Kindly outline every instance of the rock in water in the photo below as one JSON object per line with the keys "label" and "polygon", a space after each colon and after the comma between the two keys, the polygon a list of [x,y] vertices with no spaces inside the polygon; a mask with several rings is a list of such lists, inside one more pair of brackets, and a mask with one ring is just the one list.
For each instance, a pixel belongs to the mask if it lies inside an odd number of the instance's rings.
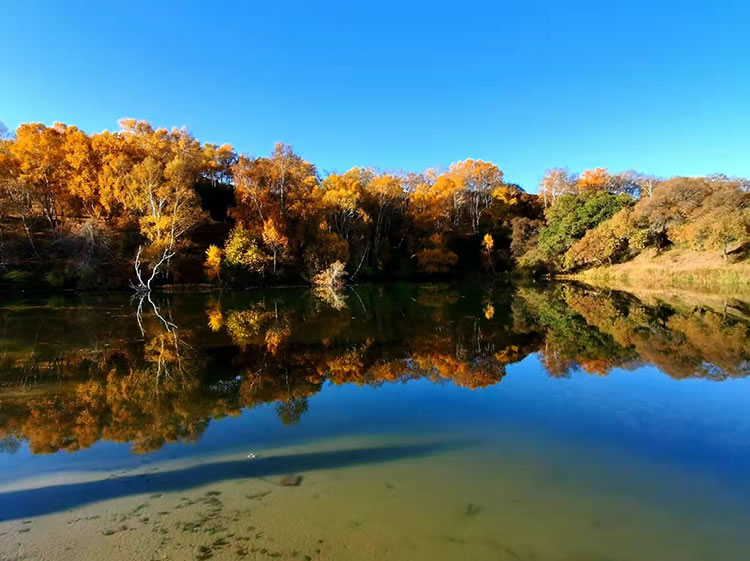
{"label": "rock in water", "polygon": [[281,480],[280,484],[283,486],[299,486],[302,480],[302,476],[298,475],[288,475]]}
{"label": "rock in water", "polygon": [[466,510],[466,515],[469,516],[474,516],[478,514],[482,510],[480,506],[475,505],[471,503],[469,503]]}

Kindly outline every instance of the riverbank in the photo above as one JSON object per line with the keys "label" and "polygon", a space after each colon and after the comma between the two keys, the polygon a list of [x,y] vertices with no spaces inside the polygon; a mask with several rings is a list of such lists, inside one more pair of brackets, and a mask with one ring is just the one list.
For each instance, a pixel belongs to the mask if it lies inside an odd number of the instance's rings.
{"label": "riverbank", "polygon": [[631,291],[642,288],[684,288],[701,291],[709,290],[713,293],[733,293],[737,290],[750,293],[750,260],[747,259],[726,263],[719,252],[697,252],[685,249],[674,249],[657,255],[654,250],[645,252],[629,262],[605,267],[594,268],[571,275],[559,275],[558,279],[573,280]]}

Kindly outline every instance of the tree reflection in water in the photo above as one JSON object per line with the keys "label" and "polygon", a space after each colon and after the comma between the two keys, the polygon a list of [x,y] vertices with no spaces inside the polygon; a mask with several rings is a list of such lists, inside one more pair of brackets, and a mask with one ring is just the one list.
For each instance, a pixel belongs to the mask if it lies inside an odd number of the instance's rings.
{"label": "tree reflection in water", "polygon": [[210,295],[166,295],[138,300],[126,309],[119,300],[89,303],[57,301],[8,307],[2,311],[0,422],[0,452],[14,452],[24,440],[35,454],[86,448],[101,439],[130,443],[134,452],[154,451],[168,442],[197,440],[213,418],[238,414],[244,409],[271,402],[284,425],[298,423],[308,409],[308,398],[322,390],[324,383],[376,385],[419,379],[446,381],[466,388],[481,388],[501,382],[508,366],[536,352],[549,376],[566,377],[578,371],[605,376],[615,368],[631,369],[649,363],[673,378],[703,377],[716,380],[750,375],[750,324],[745,304],[729,300],[721,305],[644,302],[627,293],[602,291],[579,285],[560,284],[545,288],[505,287],[463,289],[446,285],[370,286],[342,293],[287,291]]}

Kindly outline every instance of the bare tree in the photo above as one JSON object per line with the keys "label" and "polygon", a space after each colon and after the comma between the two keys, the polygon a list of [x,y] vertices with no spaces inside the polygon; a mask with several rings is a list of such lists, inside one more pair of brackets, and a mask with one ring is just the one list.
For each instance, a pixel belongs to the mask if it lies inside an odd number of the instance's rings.
{"label": "bare tree", "polygon": [[539,183],[539,194],[542,198],[544,203],[544,207],[548,208],[558,196],[569,193],[575,192],[576,177],[566,168],[551,168],[546,171],[544,176]]}

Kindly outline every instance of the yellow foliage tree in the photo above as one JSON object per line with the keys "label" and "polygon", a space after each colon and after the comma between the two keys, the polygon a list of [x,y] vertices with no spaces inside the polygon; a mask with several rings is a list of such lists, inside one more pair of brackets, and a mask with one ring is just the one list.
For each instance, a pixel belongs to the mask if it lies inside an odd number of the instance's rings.
{"label": "yellow foliage tree", "polygon": [[224,248],[224,254],[228,263],[232,265],[244,267],[253,272],[264,273],[267,269],[270,258],[259,246],[254,236],[240,223],[231,232]]}
{"label": "yellow foliage tree", "polygon": [[275,274],[277,270],[277,263],[279,256],[284,253],[288,246],[288,239],[280,230],[276,222],[272,218],[268,218],[263,225],[262,237],[266,246],[271,249],[273,265],[272,271]]}
{"label": "yellow foliage tree", "polygon": [[596,167],[598,168],[586,170],[580,174],[575,184],[578,191],[609,191],[613,183],[613,176],[611,176],[606,168]]}
{"label": "yellow foliage tree", "polygon": [[503,172],[494,164],[480,160],[467,159],[451,165],[447,174],[452,178],[460,192],[458,204],[466,208],[473,232],[478,232],[482,216],[492,204],[493,200],[492,193],[503,185]]}
{"label": "yellow foliage tree", "polygon": [[207,276],[211,279],[220,279],[220,271],[223,253],[221,249],[215,245],[211,244],[206,251],[206,258],[204,264],[204,269]]}

